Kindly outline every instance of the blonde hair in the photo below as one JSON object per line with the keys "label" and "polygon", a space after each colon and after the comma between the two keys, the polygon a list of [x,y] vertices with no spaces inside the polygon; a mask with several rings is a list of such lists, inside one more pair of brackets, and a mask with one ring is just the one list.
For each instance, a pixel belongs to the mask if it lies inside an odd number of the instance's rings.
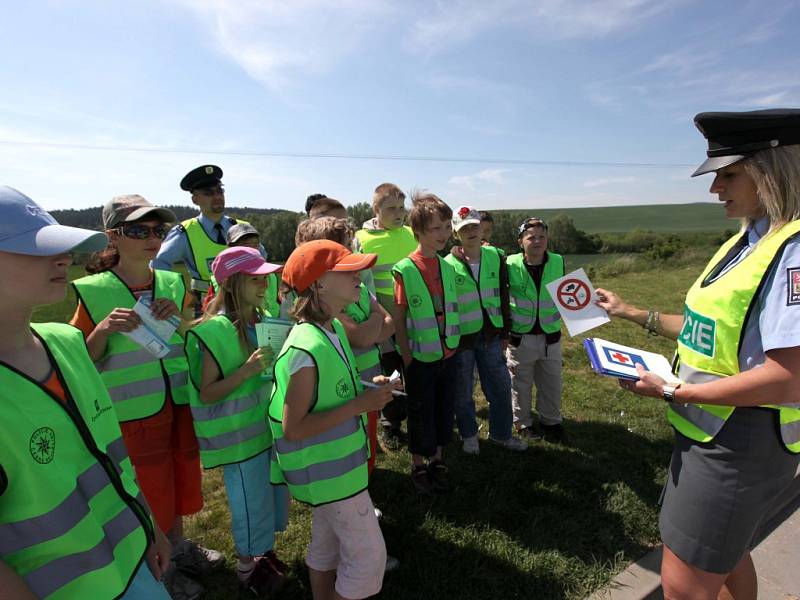
{"label": "blonde hair", "polygon": [[[800,145],[792,145],[763,150],[756,153],[742,162],[745,171],[754,181],[759,202],[764,209],[769,220],[770,231],[776,230],[788,223],[800,218]],[[743,229],[752,224],[752,219],[743,219]]]}
{"label": "blonde hair", "polygon": [[373,197],[372,208],[376,217],[382,205],[386,200],[395,199],[405,200],[406,196],[402,190],[397,185],[390,183],[383,183],[376,187]]}
{"label": "blonde hair", "polygon": [[346,247],[350,247],[354,232],[354,228],[349,219],[344,218],[326,217],[319,217],[304,220],[298,225],[295,237],[295,244],[297,246],[310,241],[324,239],[334,241]]}
{"label": "blonde hair", "polygon": [[329,307],[323,300],[315,282],[301,293],[297,293],[297,297],[292,307],[289,311],[289,316],[296,321],[306,321],[318,323],[324,323],[333,317]]}
{"label": "blonde hair", "polygon": [[[241,347],[247,351],[250,347],[247,331],[248,322],[240,317],[245,287],[248,275],[240,272],[234,274],[219,284],[218,291],[208,304],[203,315],[197,323],[203,323],[222,313],[229,317],[237,331]],[[255,306],[256,316],[263,316],[263,311],[261,307]]]}

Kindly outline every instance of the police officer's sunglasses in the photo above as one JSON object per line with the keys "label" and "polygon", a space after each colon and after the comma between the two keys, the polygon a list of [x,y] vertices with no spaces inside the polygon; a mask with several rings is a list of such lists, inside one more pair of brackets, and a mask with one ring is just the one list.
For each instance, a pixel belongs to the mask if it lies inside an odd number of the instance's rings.
{"label": "police officer's sunglasses", "polygon": [[154,226],[150,226],[139,223],[125,224],[118,227],[118,230],[126,237],[133,239],[143,240],[147,239],[152,235],[158,239],[163,240],[171,228],[171,224],[161,223]]}

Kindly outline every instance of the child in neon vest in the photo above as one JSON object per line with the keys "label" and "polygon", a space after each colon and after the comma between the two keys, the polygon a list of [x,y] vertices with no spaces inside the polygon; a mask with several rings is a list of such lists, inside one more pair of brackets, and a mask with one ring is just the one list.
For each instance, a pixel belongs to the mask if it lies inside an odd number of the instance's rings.
{"label": "child in neon vest", "polygon": [[[110,392],[129,455],[136,471],[139,483],[159,526],[168,536],[173,546],[173,563],[180,572],[170,571],[165,580],[170,590],[200,594],[204,588],[190,576],[222,566],[223,554],[202,547],[183,536],[183,516],[199,513],[203,505],[200,462],[189,406],[188,374],[182,335],[192,317],[193,295],[187,294],[180,273],[153,271],[149,266],[176,217],[169,209],[156,207],[138,194],[113,197],[102,209],[102,223],[111,242],[107,248],[89,258],[86,268],[89,275],[72,282],[79,302],[71,323],[83,331],[89,352]],[[160,320],[183,316],[181,324],[170,340],[171,352],[161,361],[122,334],[139,327],[141,320],[132,308],[141,297],[152,301],[151,312]]]}
{"label": "child in neon vest", "polygon": [[222,466],[231,517],[232,533],[239,560],[237,569],[241,588],[257,596],[272,595],[285,583],[286,565],[276,557],[273,551],[275,532],[284,530],[288,521],[288,497],[284,488],[270,485],[269,475],[272,439],[266,420],[269,385],[261,381],[260,374],[270,363],[272,358],[267,350],[257,347],[255,325],[263,315],[263,300],[269,274],[279,271],[281,267],[265,262],[258,250],[247,247],[231,247],[221,252],[212,262],[212,272],[220,286],[220,291],[209,305],[201,322],[187,334],[186,348],[193,388],[191,400],[195,426],[204,468]]}
{"label": "child in neon vest", "polygon": [[443,250],[450,236],[452,211],[442,200],[431,193],[416,196],[410,215],[411,226],[419,243],[417,250],[396,264],[393,270],[395,281],[395,307],[394,318],[398,348],[403,360],[407,395],[409,450],[412,456],[412,482],[419,493],[428,495],[449,489],[446,466],[443,461],[443,450],[452,436],[454,416],[454,390],[452,381],[456,374],[454,357],[460,338],[458,304],[453,267],[438,256],[437,252]]}
{"label": "child in neon vest", "polygon": [[489,441],[513,451],[525,451],[528,447],[527,443],[512,434],[511,382],[503,353],[508,344],[511,321],[508,292],[508,273],[504,257],[496,247],[482,244],[482,216],[471,206],[461,206],[455,212],[452,219],[455,235],[462,245],[453,247],[445,260],[455,268],[461,326],[461,350],[455,357],[458,373],[454,381],[456,388],[455,410],[459,432],[463,441],[463,450],[469,454],[479,454],[478,433],[473,396],[474,379],[473,370],[477,364],[484,394],[489,404]]}
{"label": "child in neon vest", "polygon": [[291,332],[276,362],[274,391],[270,403],[269,419],[277,451],[277,476],[286,483],[295,498],[313,506],[312,538],[306,559],[314,598],[331,598],[334,592],[345,598],[358,599],[375,595],[381,590],[386,558],[385,545],[367,488],[367,460],[369,452],[362,414],[382,408],[391,397],[392,388],[384,376],[373,378],[379,387],[363,390],[353,354],[343,329],[336,317],[347,305],[358,300],[361,288],[359,272],[375,263],[375,255],[356,255],[340,244],[329,240],[314,240],[301,245],[291,254],[284,267],[283,280],[297,295],[292,314],[298,323]]}
{"label": "child in neon vest", "polygon": [[30,317],[35,308],[64,300],[71,252],[99,252],[108,243],[106,234],[60,225],[34,201],[13,188],[0,185],[0,273],[6,281],[18,284],[4,287],[0,302],[4,335],[0,341],[0,404],[4,413],[0,423],[0,529],[12,532],[0,541],[0,574],[3,596],[17,599],[113,597],[129,600],[168,600],[169,596],[159,581],[169,565],[170,547],[164,534],[154,524],[138,487],[107,392],[88,355],[80,332],[64,323],[31,324]]}

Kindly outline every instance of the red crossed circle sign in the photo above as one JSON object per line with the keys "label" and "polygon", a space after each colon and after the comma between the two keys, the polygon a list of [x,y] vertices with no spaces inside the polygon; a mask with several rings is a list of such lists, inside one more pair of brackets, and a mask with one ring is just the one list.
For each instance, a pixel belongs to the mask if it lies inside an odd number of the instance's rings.
{"label": "red crossed circle sign", "polygon": [[591,302],[591,292],[586,283],[578,279],[566,279],[557,287],[557,295],[559,303],[563,308],[574,311],[583,309]]}

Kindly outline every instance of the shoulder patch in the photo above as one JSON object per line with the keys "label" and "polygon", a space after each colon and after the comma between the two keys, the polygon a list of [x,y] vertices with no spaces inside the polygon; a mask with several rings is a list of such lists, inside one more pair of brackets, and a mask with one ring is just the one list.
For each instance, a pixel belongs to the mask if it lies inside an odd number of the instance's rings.
{"label": "shoulder patch", "polygon": [[787,268],[787,299],[786,304],[787,306],[796,305],[800,305],[800,267],[793,268]]}

